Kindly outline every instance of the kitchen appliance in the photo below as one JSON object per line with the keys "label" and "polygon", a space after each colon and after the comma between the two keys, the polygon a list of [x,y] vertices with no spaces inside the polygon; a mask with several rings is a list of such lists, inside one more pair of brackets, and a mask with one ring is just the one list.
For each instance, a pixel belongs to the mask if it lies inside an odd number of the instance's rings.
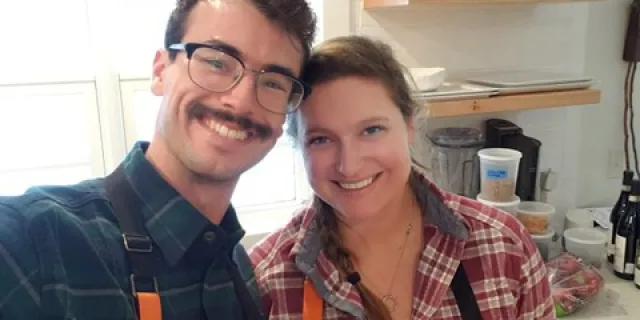
{"label": "kitchen appliance", "polygon": [[471,198],[475,198],[479,192],[479,163],[476,152],[484,146],[484,139],[481,131],[473,128],[455,127],[447,127],[434,130],[427,134],[430,144],[430,169],[433,182],[439,187],[450,192]]}
{"label": "kitchen appliance", "polygon": [[536,192],[540,150],[541,146],[541,142],[534,138],[525,135],[521,127],[507,120],[501,119],[488,119],[485,123],[486,148],[508,148],[520,151],[523,155],[520,161],[516,186],[516,194],[523,201],[536,201]]}

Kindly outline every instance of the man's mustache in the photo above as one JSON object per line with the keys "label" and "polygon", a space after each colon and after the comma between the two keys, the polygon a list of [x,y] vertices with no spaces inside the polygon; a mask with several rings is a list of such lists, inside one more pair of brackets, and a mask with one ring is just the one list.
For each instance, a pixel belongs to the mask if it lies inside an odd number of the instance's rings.
{"label": "man's mustache", "polygon": [[254,133],[259,139],[265,140],[273,135],[274,130],[270,126],[258,123],[246,116],[236,115],[226,111],[208,107],[199,103],[194,103],[189,109],[189,113],[194,116],[199,117],[206,115],[210,116],[223,122],[230,122],[239,125],[244,130]]}

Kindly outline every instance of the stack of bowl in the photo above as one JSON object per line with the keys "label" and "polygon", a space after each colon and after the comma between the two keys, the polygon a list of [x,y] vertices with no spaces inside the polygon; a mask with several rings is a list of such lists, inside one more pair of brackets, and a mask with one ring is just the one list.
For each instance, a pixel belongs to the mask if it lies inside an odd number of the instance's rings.
{"label": "stack of bowl", "polygon": [[515,215],[518,220],[523,224],[525,228],[531,235],[535,241],[544,260],[547,261],[550,259],[550,250],[554,240],[555,232],[551,225],[550,221],[556,210],[553,206],[547,203],[534,201],[526,201],[518,204]]}
{"label": "stack of bowl", "polygon": [[550,204],[534,201],[522,201],[515,193],[519,166],[522,153],[514,149],[502,148],[486,148],[478,151],[478,156],[480,164],[480,192],[476,198],[480,202],[491,207],[495,207],[512,214],[521,222],[534,239],[544,260],[548,261],[550,257],[550,250],[553,244],[555,233],[550,224],[551,217],[555,212],[555,208]]}

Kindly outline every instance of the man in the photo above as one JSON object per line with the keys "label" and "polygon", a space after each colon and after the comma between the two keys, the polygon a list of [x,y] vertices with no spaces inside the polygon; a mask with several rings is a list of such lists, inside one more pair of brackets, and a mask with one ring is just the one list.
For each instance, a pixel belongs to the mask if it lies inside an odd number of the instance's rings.
{"label": "man", "polygon": [[156,133],[150,143],[138,143],[115,172],[107,177],[70,186],[31,188],[23,196],[0,199],[0,319],[257,319],[257,290],[246,252],[238,243],[244,233],[230,204],[230,198],[241,174],[256,164],[271,150],[281,133],[286,114],[296,109],[308,90],[297,78],[308,55],[315,31],[315,18],[305,0],[179,0],[167,24],[164,49],[157,52],[153,62],[152,93],[164,97],[157,119]]}

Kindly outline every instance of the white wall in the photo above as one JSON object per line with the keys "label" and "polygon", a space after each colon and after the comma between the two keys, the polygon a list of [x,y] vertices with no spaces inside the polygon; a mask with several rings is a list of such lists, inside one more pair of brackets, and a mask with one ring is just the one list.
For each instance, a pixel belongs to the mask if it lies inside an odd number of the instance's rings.
{"label": "white wall", "polygon": [[525,133],[542,141],[540,169],[550,168],[560,173],[557,190],[549,195],[549,199],[562,213],[570,207],[592,205],[610,205],[617,196],[620,177],[607,175],[608,149],[619,150],[621,133],[615,128],[621,121],[622,91],[624,66],[620,59],[629,1],[611,0],[589,3],[504,5],[441,7],[419,7],[362,11],[362,0],[352,0],[352,13],[354,21],[354,32],[380,38],[392,44],[400,60],[410,67],[444,66],[454,74],[479,70],[543,69],[552,71],[585,73],[600,80],[599,86],[603,91],[603,99],[600,105],[454,118],[431,119],[429,125],[433,127],[462,124],[479,127],[484,119],[491,117],[502,117],[513,121],[524,129]]}
{"label": "white wall", "polygon": [[[621,152],[623,143],[622,118],[624,80],[626,71],[626,64],[621,58],[630,2],[626,0],[608,0],[592,4],[589,9],[588,17],[585,65],[585,70],[600,79],[602,90],[601,104],[594,108],[585,108],[581,115],[582,129],[580,133],[581,148],[579,165],[578,196],[579,203],[586,205],[602,205],[615,201],[620,183],[620,177],[610,177],[607,172],[607,164],[610,151]],[[635,120],[635,127],[640,126],[640,120]],[[640,88],[637,84],[635,88],[636,93]],[[637,102],[637,93],[634,98]]]}

